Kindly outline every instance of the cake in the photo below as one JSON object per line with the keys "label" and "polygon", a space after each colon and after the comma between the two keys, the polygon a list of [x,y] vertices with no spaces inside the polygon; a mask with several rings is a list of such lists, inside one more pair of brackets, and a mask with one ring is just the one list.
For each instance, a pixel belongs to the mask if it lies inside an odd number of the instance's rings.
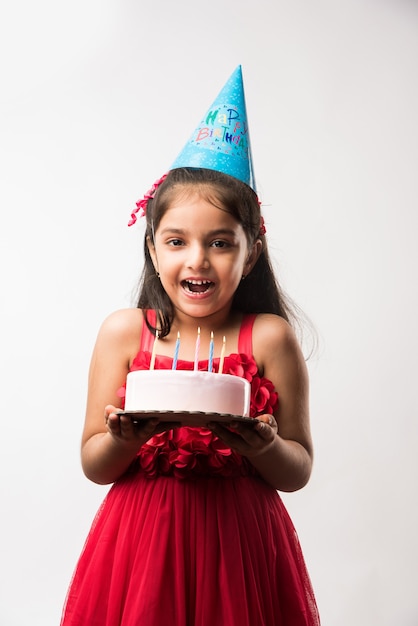
{"label": "cake", "polygon": [[203,371],[168,370],[136,370],[128,373],[126,383],[125,412],[157,412],[172,411],[190,413],[214,413],[248,417],[250,405],[250,384],[246,379],[228,374],[222,374]]}

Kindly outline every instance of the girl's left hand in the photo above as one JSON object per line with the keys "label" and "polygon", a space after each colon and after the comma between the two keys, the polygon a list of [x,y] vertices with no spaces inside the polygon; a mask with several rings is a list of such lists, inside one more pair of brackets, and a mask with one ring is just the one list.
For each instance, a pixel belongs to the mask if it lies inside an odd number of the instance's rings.
{"label": "girl's left hand", "polygon": [[232,422],[227,427],[217,422],[212,422],[207,426],[213,432],[225,443],[232,449],[242,455],[248,457],[255,457],[265,452],[273,445],[278,433],[278,428],[276,420],[272,415],[265,414],[257,417],[258,422],[254,425],[249,423],[239,422]]}

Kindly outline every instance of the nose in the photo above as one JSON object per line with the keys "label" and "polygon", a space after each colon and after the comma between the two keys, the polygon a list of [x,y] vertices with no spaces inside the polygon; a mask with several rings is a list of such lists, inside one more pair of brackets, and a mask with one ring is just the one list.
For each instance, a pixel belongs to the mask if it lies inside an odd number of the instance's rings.
{"label": "nose", "polygon": [[189,252],[187,260],[187,267],[194,270],[208,269],[209,265],[209,261],[207,253],[207,248],[203,245],[197,242],[189,247]]}

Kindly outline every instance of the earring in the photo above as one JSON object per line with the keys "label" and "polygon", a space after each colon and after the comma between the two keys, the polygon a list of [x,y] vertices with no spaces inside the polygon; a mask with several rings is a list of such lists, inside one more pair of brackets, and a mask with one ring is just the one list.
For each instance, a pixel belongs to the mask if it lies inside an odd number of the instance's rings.
{"label": "earring", "polygon": [[242,275],[241,281],[243,281],[246,277],[246,275]]}

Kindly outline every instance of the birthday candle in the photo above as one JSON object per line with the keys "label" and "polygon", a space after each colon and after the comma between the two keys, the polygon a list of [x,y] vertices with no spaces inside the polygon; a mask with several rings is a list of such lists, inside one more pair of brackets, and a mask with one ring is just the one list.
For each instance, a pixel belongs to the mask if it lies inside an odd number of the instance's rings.
{"label": "birthday candle", "polygon": [[223,341],[221,351],[220,360],[219,364],[218,373],[222,374],[223,370],[225,353],[226,342],[226,338],[227,337],[223,336]]}
{"label": "birthday candle", "polygon": [[198,327],[198,332],[196,342],[195,351],[194,366],[194,370],[197,371],[198,369],[199,352],[200,348],[200,327]]}
{"label": "birthday candle", "polygon": [[175,346],[174,356],[173,358],[172,369],[175,370],[176,370],[178,358],[180,343],[180,333],[178,332],[177,334],[177,338]]}
{"label": "birthday candle", "polygon": [[150,370],[152,370],[154,369],[156,353],[157,344],[159,337],[159,331],[157,330],[156,329],[156,333],[153,346],[151,357],[150,366]]}
{"label": "birthday candle", "polygon": [[212,372],[213,360],[214,347],[213,330],[211,333],[211,338],[209,348],[209,357],[208,368],[208,372]]}

